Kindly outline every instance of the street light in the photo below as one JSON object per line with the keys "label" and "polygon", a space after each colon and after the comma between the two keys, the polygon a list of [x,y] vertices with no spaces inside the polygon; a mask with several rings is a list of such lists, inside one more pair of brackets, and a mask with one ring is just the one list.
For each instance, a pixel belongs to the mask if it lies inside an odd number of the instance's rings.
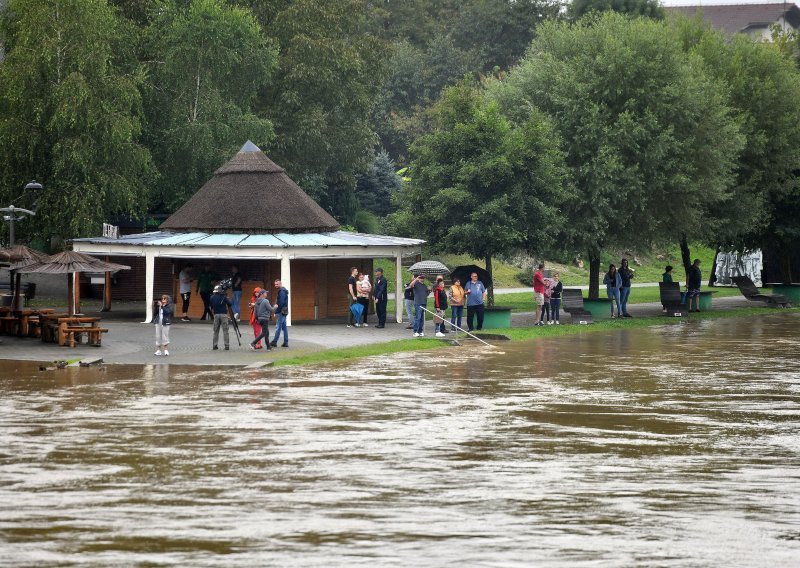
{"label": "street light", "polygon": [[[9,247],[13,247],[15,243],[15,222],[24,219],[25,215],[32,216],[36,215],[35,211],[22,208],[18,208],[13,205],[4,208],[0,208],[0,212],[6,213],[8,214],[3,216],[3,220],[9,222],[10,226],[9,243]],[[38,191],[43,189],[42,184],[33,180],[27,184],[24,188],[25,191],[33,190]]]}

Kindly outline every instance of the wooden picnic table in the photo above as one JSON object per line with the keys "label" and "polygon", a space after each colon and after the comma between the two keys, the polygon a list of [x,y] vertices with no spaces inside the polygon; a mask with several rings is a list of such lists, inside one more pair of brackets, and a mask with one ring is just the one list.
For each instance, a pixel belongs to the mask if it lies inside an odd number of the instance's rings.
{"label": "wooden picnic table", "polygon": [[77,315],[61,314],[48,314],[41,316],[42,334],[42,340],[46,342],[57,342],[59,346],[65,346],[68,342],[70,347],[74,347],[77,339],[79,343],[81,335],[86,335],[89,345],[100,346],[102,334],[108,331],[97,325],[102,318]]}
{"label": "wooden picnic table", "polygon": [[0,323],[2,323],[2,330],[4,333],[11,334],[16,330],[16,334],[21,337],[29,336],[34,329],[31,327],[31,323],[37,321],[41,316],[53,313],[56,310],[47,308],[23,308],[15,311],[8,307],[2,307],[0,310]]}

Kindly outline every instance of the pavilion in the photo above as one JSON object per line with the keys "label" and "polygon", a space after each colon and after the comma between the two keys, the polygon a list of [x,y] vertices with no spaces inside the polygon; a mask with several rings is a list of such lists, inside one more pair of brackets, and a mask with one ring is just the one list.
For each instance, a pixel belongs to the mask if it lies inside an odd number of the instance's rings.
{"label": "pavilion", "polygon": [[[349,305],[346,284],[351,266],[371,274],[374,258],[393,258],[396,265],[395,291],[402,289],[402,257],[419,254],[423,240],[341,231],[338,223],[312,199],[254,144],[248,141],[232,159],[219,168],[205,185],[159,227],[160,231],[116,237],[110,236],[74,239],[71,243],[76,251],[131,265],[134,270],[118,273],[110,293],[116,299],[145,300],[146,321],[152,321],[154,296],[168,291],[178,298],[178,273],[188,263],[193,264],[195,276],[206,262],[224,279],[230,274],[230,266],[236,263],[245,281],[241,313],[248,314],[247,303],[254,286],[266,287],[272,292],[272,281],[278,277],[290,292],[289,321],[308,321],[347,316]],[[193,294],[190,315],[198,316],[202,310],[200,298]],[[396,302],[396,320],[402,322],[402,302]]]}

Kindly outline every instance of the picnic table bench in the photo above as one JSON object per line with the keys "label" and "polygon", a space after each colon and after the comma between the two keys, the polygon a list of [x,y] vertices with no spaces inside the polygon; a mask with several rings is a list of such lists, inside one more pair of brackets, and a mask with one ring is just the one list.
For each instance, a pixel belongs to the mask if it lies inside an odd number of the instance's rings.
{"label": "picnic table bench", "polygon": [[62,346],[68,345],[73,348],[76,343],[80,343],[81,339],[85,334],[87,340],[87,344],[100,347],[102,340],[102,334],[109,332],[107,328],[99,327],[100,318],[92,317],[62,314],[52,314],[42,316],[42,340],[46,342],[55,342]]}
{"label": "picnic table bench", "polygon": [[10,335],[15,334],[21,337],[37,337],[40,332],[39,318],[43,315],[52,314],[55,310],[47,308],[23,308],[15,311],[10,307],[0,307],[0,332]]}
{"label": "picnic table bench", "polygon": [[562,306],[565,312],[569,313],[573,323],[585,324],[589,324],[593,322],[593,317],[591,312],[585,309],[584,304],[583,294],[580,289],[572,288],[564,288],[562,291]]}

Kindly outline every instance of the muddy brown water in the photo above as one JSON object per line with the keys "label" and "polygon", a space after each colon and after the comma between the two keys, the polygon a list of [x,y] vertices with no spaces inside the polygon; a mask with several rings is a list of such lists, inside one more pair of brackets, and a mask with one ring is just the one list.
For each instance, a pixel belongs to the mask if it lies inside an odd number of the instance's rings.
{"label": "muddy brown water", "polygon": [[734,319],[612,333],[598,333],[503,345],[503,355],[472,347],[436,353],[408,354],[302,369],[259,371],[160,366],[128,366],[39,372],[34,364],[0,362],[0,563],[4,566],[86,565],[91,566],[441,566],[800,566],[800,314],[781,314],[753,319]]}

